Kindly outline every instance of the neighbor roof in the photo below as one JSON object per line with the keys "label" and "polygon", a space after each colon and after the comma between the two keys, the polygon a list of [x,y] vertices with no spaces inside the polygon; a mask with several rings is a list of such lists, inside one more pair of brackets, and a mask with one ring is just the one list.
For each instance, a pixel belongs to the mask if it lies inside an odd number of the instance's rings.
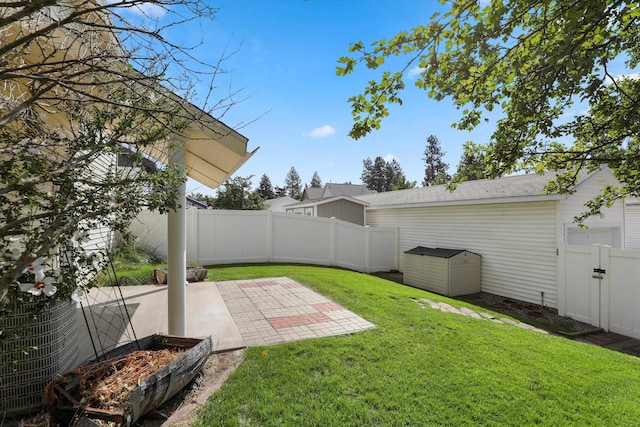
{"label": "neighbor roof", "polygon": [[400,207],[409,207],[425,205],[439,205],[485,203],[502,203],[524,201],[534,198],[538,200],[556,200],[565,198],[565,195],[554,193],[550,194],[545,192],[545,185],[556,176],[552,174],[539,175],[535,174],[526,174],[492,179],[469,181],[457,185],[456,189],[452,192],[442,185],[387,192],[361,196],[355,198],[369,203],[369,209],[389,206]]}
{"label": "neighbor roof", "polygon": [[300,202],[284,206],[286,208],[300,208],[316,206],[334,202],[340,200],[345,200],[364,206],[368,206],[368,202],[355,198],[347,196],[335,196],[321,199],[311,200],[307,200]]}

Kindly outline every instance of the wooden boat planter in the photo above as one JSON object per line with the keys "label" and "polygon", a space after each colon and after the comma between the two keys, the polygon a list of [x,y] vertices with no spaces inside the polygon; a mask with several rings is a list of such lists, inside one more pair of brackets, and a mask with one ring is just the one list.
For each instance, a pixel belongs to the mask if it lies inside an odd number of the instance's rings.
{"label": "wooden boat planter", "polygon": [[[81,395],[82,385],[99,379],[87,377],[82,368],[63,374],[54,380],[46,392],[50,412],[55,421],[65,426],[87,425],[87,419],[103,420],[116,423],[123,426],[129,426],[167,401],[192,381],[202,368],[212,351],[212,344],[210,338],[200,339],[186,338],[157,334],[138,340],[140,350],[159,350],[168,349],[181,352],[175,359],[160,367],[145,378],[141,379],[131,391],[126,402],[121,402],[117,409],[106,409],[85,404]],[[118,348],[107,353],[102,362],[90,362],[83,366],[98,372],[102,366],[108,367],[117,363],[131,353],[131,344]]]}

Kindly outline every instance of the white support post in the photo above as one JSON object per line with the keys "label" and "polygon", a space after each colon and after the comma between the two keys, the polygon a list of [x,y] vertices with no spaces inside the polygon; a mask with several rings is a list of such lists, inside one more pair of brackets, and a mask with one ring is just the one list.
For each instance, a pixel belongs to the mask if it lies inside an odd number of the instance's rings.
{"label": "white support post", "polygon": [[[168,211],[168,248],[167,252],[168,274],[168,331],[170,335],[186,337],[186,208],[186,180],[180,186],[176,195],[177,209]],[[177,143],[170,148],[169,163],[181,165],[181,178],[185,177],[184,165],[186,152],[184,143]]]}

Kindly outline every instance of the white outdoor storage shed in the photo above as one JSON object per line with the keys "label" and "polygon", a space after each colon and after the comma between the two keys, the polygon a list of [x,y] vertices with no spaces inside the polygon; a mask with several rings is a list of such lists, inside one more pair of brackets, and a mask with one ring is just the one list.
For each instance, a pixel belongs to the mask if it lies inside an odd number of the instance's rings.
{"label": "white outdoor storage shed", "polygon": [[419,246],[404,252],[404,271],[403,280],[405,284],[447,296],[467,295],[480,292],[481,263],[482,259],[480,255],[460,249],[431,248]]}

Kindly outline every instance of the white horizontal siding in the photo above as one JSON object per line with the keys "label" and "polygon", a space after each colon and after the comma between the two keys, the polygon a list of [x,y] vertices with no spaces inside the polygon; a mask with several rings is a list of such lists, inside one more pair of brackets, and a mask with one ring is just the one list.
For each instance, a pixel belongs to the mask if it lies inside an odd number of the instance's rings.
{"label": "white horizontal siding", "polygon": [[626,231],[625,235],[626,239],[626,249],[631,249],[640,250],[640,205],[632,204],[634,205],[627,205],[625,213],[625,227]]}
{"label": "white horizontal siding", "polygon": [[[116,164],[116,155],[112,153],[101,153],[91,164],[91,165],[84,173],[88,175],[90,182],[100,183],[108,174],[113,172]],[[89,239],[82,245],[86,251],[105,250],[112,249],[114,238],[112,230],[106,225],[103,224],[89,230]]]}
{"label": "white horizontal siding", "polygon": [[[619,183],[609,170],[604,170],[599,173],[592,175],[579,184],[576,192],[567,196],[566,200],[560,201],[558,212],[559,217],[558,222],[559,226],[558,237],[558,243],[567,243],[568,229],[574,229],[574,232],[584,232],[574,220],[575,217],[588,210],[585,204],[594,198],[608,185],[619,185]],[[624,221],[624,201],[620,200],[615,202],[611,208],[603,208],[600,215],[592,216],[586,219],[583,223],[594,231],[601,230],[610,229],[612,233],[613,239],[612,246],[616,248],[622,248],[624,244],[623,236],[625,236]]]}
{"label": "white horizontal siding", "polygon": [[367,224],[376,227],[399,227],[399,270],[404,271],[404,251],[419,246],[465,249],[482,256],[482,271],[481,275],[482,291],[539,304],[544,291],[544,304],[553,307],[557,306],[556,201],[518,203],[429,207],[418,208],[378,209],[367,210]]}

